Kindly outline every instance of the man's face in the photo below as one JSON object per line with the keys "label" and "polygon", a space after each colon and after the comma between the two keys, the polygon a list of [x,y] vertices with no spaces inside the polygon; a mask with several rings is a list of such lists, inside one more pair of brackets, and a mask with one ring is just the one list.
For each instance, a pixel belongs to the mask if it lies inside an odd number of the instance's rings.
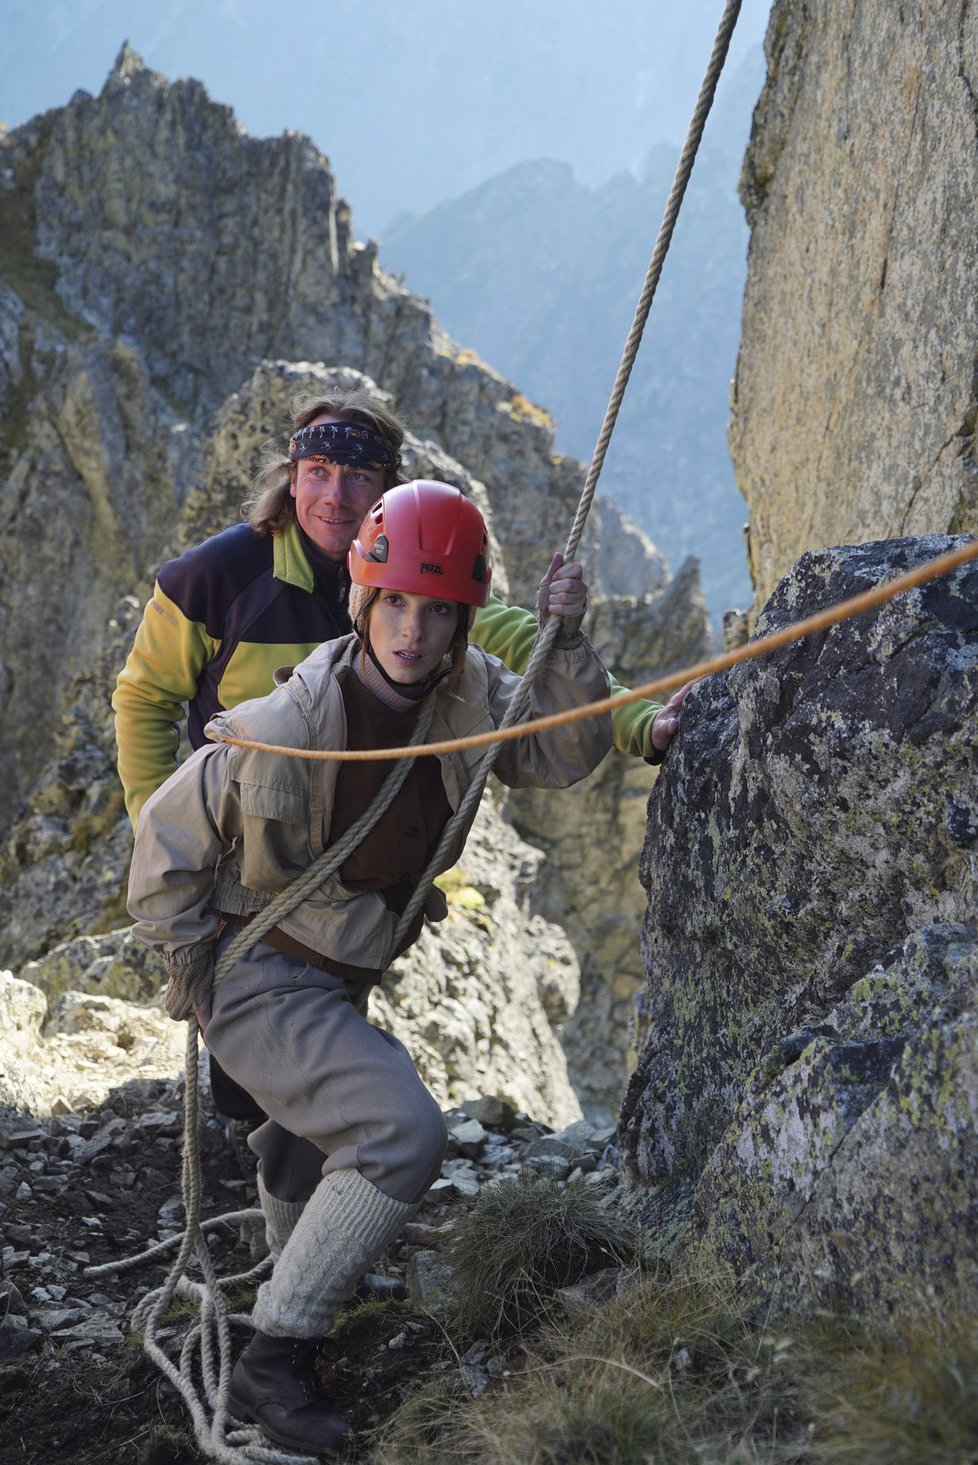
{"label": "man's face", "polygon": [[[328,458],[303,458],[294,465],[291,490],[300,527],[325,555],[337,561],[344,561],[353,539],[367,511],[385,490],[384,470],[332,463]],[[320,415],[309,426],[337,422],[344,419],[328,415]]]}

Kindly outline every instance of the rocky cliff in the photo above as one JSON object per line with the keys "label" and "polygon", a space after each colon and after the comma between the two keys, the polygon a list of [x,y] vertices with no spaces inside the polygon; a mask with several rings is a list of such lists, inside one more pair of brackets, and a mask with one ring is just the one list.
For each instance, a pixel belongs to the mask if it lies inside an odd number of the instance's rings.
{"label": "rocky cliff", "polygon": [[[701,683],[688,698],[688,720],[655,791],[642,867],[650,898],[642,944],[648,976],[643,1019],[647,1040],[622,1111],[622,1149],[638,1206],[667,1243],[683,1233],[687,1245],[767,1295],[775,1289],[787,1305],[838,1306],[887,1316],[919,1307],[975,1304],[974,1238],[978,1224],[978,1013],[975,1002],[978,955],[978,570],[971,566],[831,630]],[[757,629],[772,631],[944,551],[954,542],[934,536],[806,553],[769,602]]]}
{"label": "rocky cliff", "polygon": [[[282,432],[293,391],[359,375],[392,395],[411,423],[407,467],[458,482],[483,502],[501,550],[500,569],[513,597],[527,604],[552,548],[562,545],[584,476],[581,465],[554,452],[552,423],[518,391],[448,339],[423,304],[378,268],[373,248],[357,244],[330,168],[308,140],[294,135],[257,142],[194,81],[168,83],[125,47],[98,98],[83,94],[0,139],[0,499],[8,529],[0,549],[0,762],[6,819],[0,959],[17,970],[68,937],[110,931],[126,921],[121,897],[130,841],[115,775],[107,698],[161,560],[234,519],[265,439]],[[582,829],[568,816],[547,843],[547,879],[528,877],[540,858],[498,832],[493,843],[510,851],[510,874],[486,877],[489,887],[511,892],[509,932],[485,967],[481,1018],[456,1042],[447,1017],[431,1048],[456,1055],[430,1071],[447,1096],[458,1083],[479,1089],[478,1033],[495,1028],[500,991],[531,1015],[511,1033],[509,1071],[540,1074],[563,1069],[557,1035],[575,1005],[579,967],[585,968],[584,1009],[609,977],[615,982],[614,1032],[584,1021],[591,1043],[613,1054],[600,1104],[610,1113],[625,1072],[630,994],[640,978],[638,960],[592,934],[586,911],[634,913],[636,884],[622,897],[617,884],[639,851],[639,821],[620,819],[621,800],[596,798],[586,812],[595,848],[621,851],[621,862],[601,861],[569,905],[582,913],[573,954],[558,930],[535,957],[527,922],[548,920]],[[693,566],[674,581],[648,540],[605,498],[598,504],[585,547],[601,640],[613,663],[642,674],[702,652],[709,629]],[[513,1101],[565,1117],[576,1102],[566,1071]],[[642,766],[605,775],[643,801],[653,776]],[[404,1002],[419,1032],[428,1021],[417,993]],[[431,1010],[451,1012],[432,975]],[[655,659],[649,667],[619,649],[642,646]],[[507,988],[504,972],[521,972],[520,995]],[[478,871],[463,883],[479,895]]]}
{"label": "rocky cliff", "polygon": [[974,454],[978,341],[978,247],[973,218],[978,179],[978,29],[970,0],[931,6],[876,6],[851,0],[775,0],[766,43],[768,71],[743,172],[742,193],[751,227],[749,266],[730,437],[736,473],[750,510],[750,564],[759,608],[800,553],[815,546],[910,534],[957,532],[974,526],[978,510],[978,474]]}
{"label": "rocky cliff", "polygon": [[[702,683],[688,698],[682,731],[652,798],[642,872],[650,894],[643,938],[642,1050],[621,1113],[622,1155],[635,1206],[657,1244],[787,1310],[828,1309],[881,1321],[974,1308],[978,1133],[978,930],[978,572],[971,566],[847,623]],[[973,218],[978,166],[978,30],[972,5],[878,6],[856,0],[776,0],[767,36],[768,73],[741,179],[752,235],[730,438],[739,481],[750,506],[750,556],[759,634],[786,625],[939,554],[978,521],[978,480],[974,459],[978,255]]]}

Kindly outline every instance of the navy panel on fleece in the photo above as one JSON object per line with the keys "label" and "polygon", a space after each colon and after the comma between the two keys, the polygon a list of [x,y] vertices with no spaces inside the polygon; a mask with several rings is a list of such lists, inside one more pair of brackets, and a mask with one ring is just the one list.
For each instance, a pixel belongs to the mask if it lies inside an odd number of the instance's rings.
{"label": "navy panel on fleece", "polygon": [[274,543],[272,537],[256,535],[246,523],[227,529],[164,565],[158,574],[159,585],[189,620],[203,625],[208,635],[222,643],[217,656],[207,664],[188,712],[187,737],[195,750],[206,742],[203,727],[223,706],[217,693],[225,670],[233,655],[247,659],[247,645],[321,643],[346,633],[350,626],[340,592],[345,597],[345,582],[331,583],[318,572],[313,592],[274,577]]}

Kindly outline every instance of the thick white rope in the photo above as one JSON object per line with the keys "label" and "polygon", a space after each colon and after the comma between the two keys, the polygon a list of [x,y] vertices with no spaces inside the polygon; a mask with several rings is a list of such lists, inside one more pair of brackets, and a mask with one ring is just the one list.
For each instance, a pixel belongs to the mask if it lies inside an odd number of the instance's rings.
{"label": "thick white rope", "polygon": [[[315,1457],[274,1448],[261,1430],[254,1426],[232,1426],[229,1434],[228,1412],[231,1370],[230,1316],[222,1289],[236,1279],[218,1281],[200,1223],[201,1179],[199,1145],[198,1058],[198,1023],[191,1017],[187,1031],[183,1181],[186,1223],[175,1262],[163,1285],[142,1299],[134,1312],[133,1327],[144,1326],[143,1349],[179,1393],[190,1415],[198,1445],[205,1456],[226,1465],[298,1465]],[[189,1289],[179,1287],[190,1255],[194,1254],[204,1276],[204,1286],[191,1289],[200,1304],[200,1321],[184,1339],[178,1366],[174,1364],[158,1343],[158,1327],[179,1289],[185,1297]],[[199,1348],[204,1399],[194,1383],[194,1359]],[[217,1368],[215,1372],[215,1333],[217,1341]]]}
{"label": "thick white rope", "polygon": [[[591,506],[617,417],[639,347],[714,96],[743,0],[727,0],[677,168],[603,421],[564,552],[565,562],[575,557]],[[437,850],[401,918],[395,940],[402,938],[423,904],[439,866],[439,862],[479,802],[501,744],[493,742],[487,749],[477,768],[476,775],[453,818],[447,824]],[[551,618],[540,627],[518,691],[500,726],[500,732],[513,726],[524,715],[532,686],[560,628],[560,618]]]}

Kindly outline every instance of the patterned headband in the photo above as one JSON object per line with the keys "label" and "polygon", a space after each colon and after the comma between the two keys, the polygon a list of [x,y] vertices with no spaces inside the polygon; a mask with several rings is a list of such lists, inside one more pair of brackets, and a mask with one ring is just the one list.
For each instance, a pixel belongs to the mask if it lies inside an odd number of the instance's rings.
{"label": "patterned headband", "polygon": [[308,426],[294,432],[289,444],[289,458],[292,463],[308,457],[324,457],[339,464],[365,467],[377,470],[394,470],[400,465],[400,455],[390,441],[373,429],[363,424],[346,421],[339,421]]}

